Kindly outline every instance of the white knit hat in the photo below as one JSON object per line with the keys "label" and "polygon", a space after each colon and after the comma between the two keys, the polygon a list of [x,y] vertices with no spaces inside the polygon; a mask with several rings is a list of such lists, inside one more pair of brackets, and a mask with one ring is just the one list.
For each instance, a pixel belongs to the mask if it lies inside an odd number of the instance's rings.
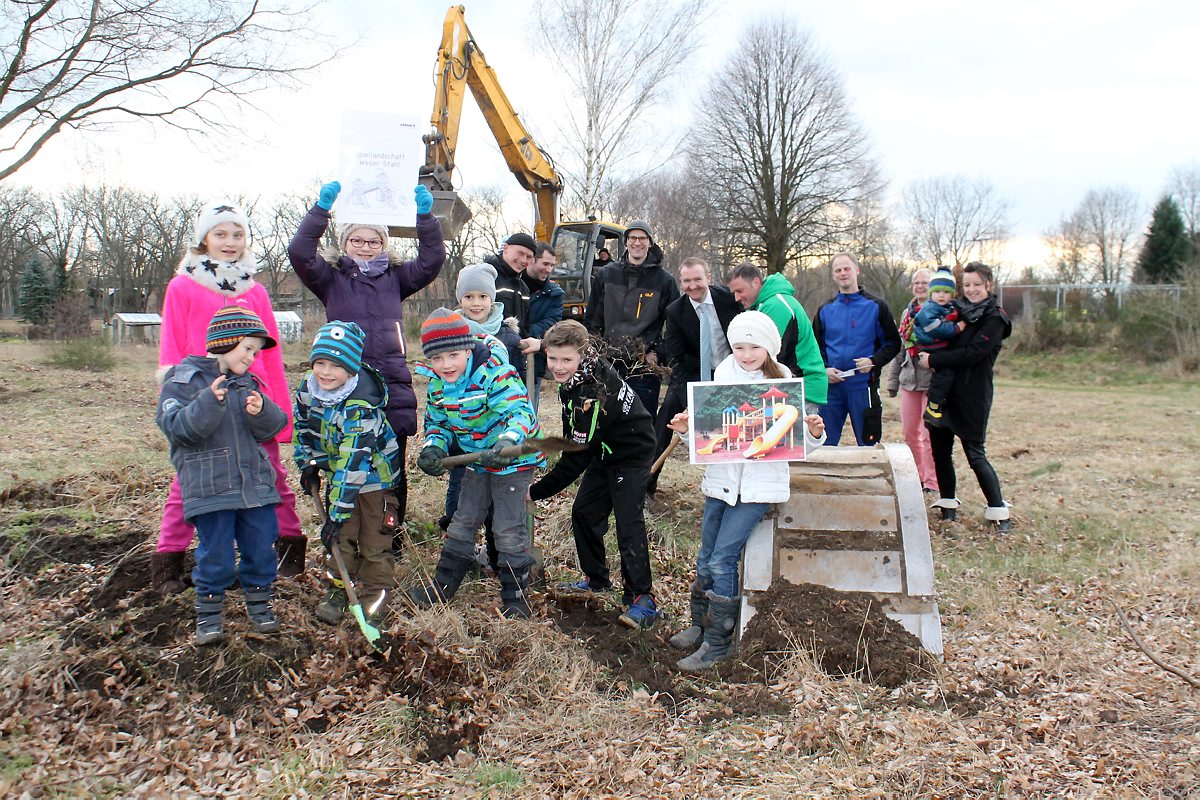
{"label": "white knit hat", "polygon": [[760,346],[767,350],[773,359],[777,357],[782,343],[780,334],[771,318],[763,312],[751,310],[736,315],[728,326],[727,337],[731,349],[736,343],[747,343]]}
{"label": "white knit hat", "polygon": [[202,247],[209,232],[218,225],[228,222],[233,223],[241,227],[248,241],[250,231],[248,218],[240,207],[229,201],[219,200],[208,202],[202,206],[195,221],[195,228],[193,246],[197,248]]}
{"label": "white knit hat", "polygon": [[380,251],[385,253],[388,249],[389,234],[387,226],[362,223],[348,223],[340,226],[338,239],[339,251],[346,254],[347,244],[348,240],[353,232],[360,229],[364,229],[372,231],[378,234],[384,244]]}

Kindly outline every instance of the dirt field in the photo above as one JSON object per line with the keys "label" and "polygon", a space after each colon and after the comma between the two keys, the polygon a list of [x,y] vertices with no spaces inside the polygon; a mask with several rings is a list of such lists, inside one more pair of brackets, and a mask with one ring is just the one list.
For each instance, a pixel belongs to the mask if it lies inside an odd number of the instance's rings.
{"label": "dirt field", "polygon": [[[1132,644],[1112,609],[1119,604],[1148,648],[1168,663],[1200,678],[1200,391],[1197,384],[1096,354],[1002,361],[989,447],[1018,521],[1013,536],[997,540],[982,525],[982,496],[961,464],[962,523],[938,526],[933,543],[946,647],[944,662],[927,659],[890,626],[852,598],[789,593],[772,629],[751,632],[743,658],[719,680],[678,675],[666,639],[684,616],[698,526],[700,472],[681,458],[668,463],[662,484],[670,511],[652,518],[657,591],[674,620],[647,634],[631,634],[616,623],[617,605],[535,598],[535,621],[505,624],[494,617],[498,586],[473,579],[447,609],[399,612],[389,624],[396,643],[386,659],[369,654],[356,628],[322,626],[312,615],[319,593],[315,551],[301,580],[277,585],[283,634],[265,638],[249,632],[236,591],[226,606],[228,643],[200,651],[191,644],[191,593],[162,600],[146,592],[148,556],[170,475],[165,442],[153,424],[153,351],[125,350],[115,372],[95,374],[46,367],[44,347],[0,341],[0,763],[0,795],[38,797],[803,797],[1197,797],[1200,784],[1200,691],[1156,666]],[[440,512],[443,482],[413,473],[410,511],[416,538],[401,566],[403,581],[430,570],[438,546],[429,524]],[[574,576],[568,497],[542,505],[537,526],[551,580]],[[859,672],[859,629],[887,669]],[[894,402],[887,409],[885,437],[899,439]],[[553,401],[547,393],[542,420],[554,431]],[[856,626],[847,646],[839,613]],[[299,369],[305,354],[296,349],[285,360]],[[795,643],[823,642],[815,654]]]}

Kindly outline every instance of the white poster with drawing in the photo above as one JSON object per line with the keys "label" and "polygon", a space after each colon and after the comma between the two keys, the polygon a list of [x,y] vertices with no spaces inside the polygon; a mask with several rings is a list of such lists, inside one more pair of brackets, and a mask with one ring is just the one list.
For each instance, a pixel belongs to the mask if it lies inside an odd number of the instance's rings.
{"label": "white poster with drawing", "polygon": [[343,113],[340,166],[338,178],[342,185],[336,208],[339,222],[353,222],[396,226],[411,225],[416,212],[413,190],[425,158],[425,148],[421,140],[421,124],[418,115],[382,112],[348,111]]}

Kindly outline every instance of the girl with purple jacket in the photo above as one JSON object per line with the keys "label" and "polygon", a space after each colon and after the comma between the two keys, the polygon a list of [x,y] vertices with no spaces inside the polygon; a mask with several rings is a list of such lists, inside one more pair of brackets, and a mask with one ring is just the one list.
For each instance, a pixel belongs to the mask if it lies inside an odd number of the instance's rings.
{"label": "girl with purple jacket", "polygon": [[[328,319],[357,323],[366,336],[361,360],[382,373],[388,387],[388,405],[384,411],[399,440],[400,452],[404,453],[408,437],[416,434],[416,399],[412,386],[403,327],[402,301],[431,283],[439,274],[446,257],[440,225],[431,213],[433,197],[425,186],[416,186],[418,254],[414,260],[401,261],[388,248],[388,231],[386,226],[351,222],[338,226],[338,250],[329,254],[318,253],[320,242],[331,220],[331,209],[342,187],[337,181],[323,184],[317,202],[306,214],[288,248],[290,262],[301,281],[324,304]],[[407,497],[407,480],[403,457],[394,484],[395,506],[385,510],[385,523],[393,537],[393,551],[401,544]]]}

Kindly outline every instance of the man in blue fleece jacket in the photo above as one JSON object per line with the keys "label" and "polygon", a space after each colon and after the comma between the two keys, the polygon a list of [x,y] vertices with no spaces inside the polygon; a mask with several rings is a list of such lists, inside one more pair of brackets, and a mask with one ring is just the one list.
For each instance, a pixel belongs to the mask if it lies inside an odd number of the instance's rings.
{"label": "man in blue fleece jacket", "polygon": [[847,414],[849,414],[858,446],[870,446],[880,441],[881,418],[878,385],[881,369],[899,353],[901,343],[894,319],[885,301],[862,290],[859,284],[861,269],[856,259],[848,253],[839,253],[831,261],[831,271],[839,292],[819,308],[813,321],[813,329],[825,364],[829,382],[827,403],[821,406],[820,413],[825,422],[828,446],[838,445]]}

